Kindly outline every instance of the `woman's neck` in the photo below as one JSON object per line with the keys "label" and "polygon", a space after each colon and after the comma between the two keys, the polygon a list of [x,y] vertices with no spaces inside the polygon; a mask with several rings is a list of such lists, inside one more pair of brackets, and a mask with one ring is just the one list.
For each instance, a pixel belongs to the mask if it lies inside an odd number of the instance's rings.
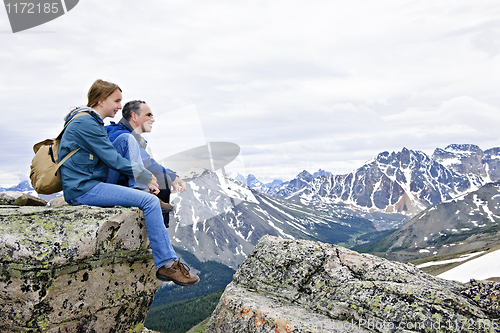
{"label": "woman's neck", "polygon": [[105,120],[106,116],[104,116],[104,112],[103,108],[98,105],[97,105],[92,108],[100,115],[101,119]]}

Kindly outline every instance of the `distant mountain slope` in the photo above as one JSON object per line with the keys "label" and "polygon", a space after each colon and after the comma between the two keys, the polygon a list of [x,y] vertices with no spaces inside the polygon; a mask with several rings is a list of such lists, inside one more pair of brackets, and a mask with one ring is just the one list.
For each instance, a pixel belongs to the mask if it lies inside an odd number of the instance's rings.
{"label": "distant mountain slope", "polygon": [[453,253],[482,248],[500,243],[500,183],[489,183],[478,190],[454,199],[437,204],[421,212],[402,227],[376,244],[365,250],[377,252],[386,252],[384,256],[395,260],[404,261],[412,260],[429,256],[449,253]]}
{"label": "distant mountain slope", "polygon": [[185,176],[188,187],[187,191],[173,197],[172,202],[176,209],[171,220],[169,231],[173,245],[180,247],[194,254],[201,260],[215,260],[234,268],[244,260],[261,237],[268,234],[291,239],[299,238],[317,240],[330,243],[344,243],[351,242],[359,235],[376,231],[372,222],[341,206],[332,205],[312,206],[272,197],[251,189],[238,181],[224,178],[221,174],[205,170],[194,170]]}
{"label": "distant mountain slope", "polygon": [[[290,195],[299,191],[308,186],[311,181],[316,177],[312,175],[307,171],[305,170],[300,173],[292,180],[284,182],[279,183],[274,186],[264,186],[256,187],[255,189],[263,193],[276,197],[285,198]],[[321,170],[316,175],[327,174]]]}
{"label": "distant mountain slope", "polygon": [[3,187],[0,187],[0,192],[7,191],[16,191],[25,192],[34,191],[29,181],[25,180],[26,181],[22,181],[18,184],[7,188]]}

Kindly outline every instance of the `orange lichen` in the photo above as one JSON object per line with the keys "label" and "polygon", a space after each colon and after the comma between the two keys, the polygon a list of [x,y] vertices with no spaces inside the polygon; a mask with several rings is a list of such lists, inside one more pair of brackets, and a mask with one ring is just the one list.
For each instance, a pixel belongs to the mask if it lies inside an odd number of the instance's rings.
{"label": "orange lichen", "polygon": [[247,318],[251,317],[253,312],[252,308],[248,306],[245,304],[243,304],[237,314],[235,315],[240,319],[244,317]]}
{"label": "orange lichen", "polygon": [[289,322],[288,322],[283,318],[279,318],[275,323],[275,333],[291,333],[295,325],[293,323]]}
{"label": "orange lichen", "polygon": [[257,328],[261,326],[265,321],[265,317],[261,310],[258,309],[255,313],[255,324]]}

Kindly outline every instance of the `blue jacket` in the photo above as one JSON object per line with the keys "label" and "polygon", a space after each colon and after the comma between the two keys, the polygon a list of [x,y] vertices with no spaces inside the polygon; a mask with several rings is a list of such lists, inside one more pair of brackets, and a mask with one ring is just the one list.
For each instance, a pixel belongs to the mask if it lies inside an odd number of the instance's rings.
{"label": "blue jacket", "polygon": [[[130,126],[131,125],[125,126],[123,125],[128,123],[123,117],[118,124],[113,122],[110,123],[106,128],[110,141],[113,142],[119,136],[124,133],[127,133],[133,135],[139,143],[141,147],[140,150],[141,157],[145,168],[152,172],[158,180],[164,175],[168,175],[170,182],[174,180],[177,176],[172,170],[164,168],[163,166],[159,164],[147,153],[146,149],[147,143],[145,139],[140,135],[134,132]],[[167,185],[170,187],[170,184]]]}
{"label": "blue jacket", "polygon": [[108,138],[104,123],[99,114],[92,109],[84,107],[72,110],[65,118],[66,123],[73,118],[76,113],[84,111],[90,114],[76,118],[67,126],[61,139],[58,155],[59,162],[70,152],[78,148],[81,148],[60,167],[61,178],[64,192],[64,197],[66,201],[73,199],[85,193],[100,182],[105,182],[107,178],[109,168],[116,170],[130,177],[134,177],[133,168],[140,171],[137,177],[141,182],[148,183],[152,177],[152,173],[140,165],[132,167],[131,162],[119,155]]}

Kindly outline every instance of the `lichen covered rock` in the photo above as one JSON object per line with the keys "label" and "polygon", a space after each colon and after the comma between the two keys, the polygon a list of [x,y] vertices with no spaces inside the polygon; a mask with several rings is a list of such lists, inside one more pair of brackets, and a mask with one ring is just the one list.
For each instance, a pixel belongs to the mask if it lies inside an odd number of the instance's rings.
{"label": "lichen covered rock", "polygon": [[216,310],[217,315],[212,318],[211,329],[204,332],[279,332],[284,333],[297,332],[369,332],[353,322],[339,320],[335,320],[327,316],[320,313],[316,313],[297,305],[274,298],[266,296],[231,282],[227,287]]}
{"label": "lichen covered rock", "polygon": [[2,224],[0,231],[0,332],[140,332],[146,315],[160,282],[154,276],[155,271],[144,222],[142,210],[134,208],[106,208],[80,206],[60,208],[40,207],[0,207],[0,217]]}
{"label": "lichen covered rock", "polygon": [[[274,332],[355,332],[359,331],[380,332],[495,332],[499,325],[478,304],[463,294],[464,284],[437,278],[424,273],[412,265],[393,262],[372,255],[362,254],[334,245],[302,240],[295,241],[266,236],[261,239],[247,259],[243,262],[234,276],[232,285],[228,286],[210,320],[206,332],[269,332],[274,322]],[[267,297],[267,304],[279,302],[301,310],[284,312],[273,316],[263,297]],[[263,312],[268,326],[257,326]],[[302,311],[309,311],[311,320],[304,322]],[[329,318],[320,320],[314,319],[319,315]],[[279,326],[278,322],[287,322],[288,326]]]}
{"label": "lichen covered rock", "polygon": [[500,283],[495,282],[491,281],[484,281],[472,280],[468,283],[464,285],[466,286],[461,293],[472,299],[488,313],[490,317],[496,319],[500,319]]}

